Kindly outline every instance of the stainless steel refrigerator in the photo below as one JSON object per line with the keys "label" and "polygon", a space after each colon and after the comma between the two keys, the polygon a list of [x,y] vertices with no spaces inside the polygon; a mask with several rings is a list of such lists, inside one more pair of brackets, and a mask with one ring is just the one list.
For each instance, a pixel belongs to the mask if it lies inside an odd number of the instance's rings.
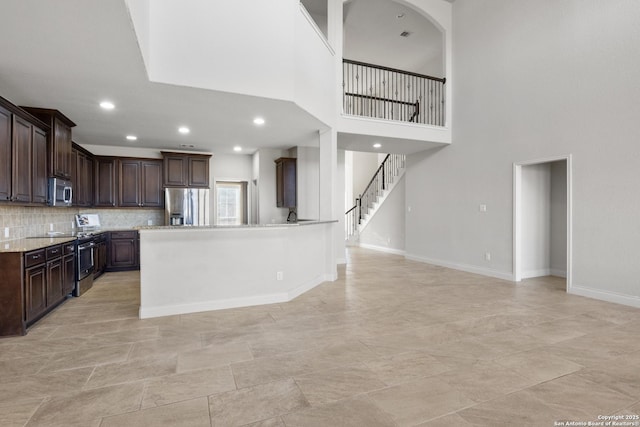
{"label": "stainless steel refrigerator", "polygon": [[204,226],[209,225],[209,189],[181,188],[165,188],[165,225],[189,225]]}

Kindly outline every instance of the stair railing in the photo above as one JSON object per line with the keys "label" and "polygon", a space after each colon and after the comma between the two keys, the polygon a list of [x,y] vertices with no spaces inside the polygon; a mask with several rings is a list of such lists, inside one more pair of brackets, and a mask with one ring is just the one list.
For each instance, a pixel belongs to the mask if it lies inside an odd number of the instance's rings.
{"label": "stair railing", "polygon": [[445,126],[445,87],[446,79],[406,71],[347,59],[343,59],[343,110],[344,114],[441,126]]}
{"label": "stair railing", "polygon": [[405,166],[406,156],[395,154],[387,154],[364,190],[355,201],[355,205],[345,213],[346,238],[348,239],[357,234],[359,226],[364,218],[370,211],[373,206],[383,194],[399,173]]}

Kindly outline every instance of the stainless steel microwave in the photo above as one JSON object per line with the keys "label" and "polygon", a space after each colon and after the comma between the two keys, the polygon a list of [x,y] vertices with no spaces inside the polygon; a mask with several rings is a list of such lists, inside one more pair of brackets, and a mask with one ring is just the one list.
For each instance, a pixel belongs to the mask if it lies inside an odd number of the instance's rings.
{"label": "stainless steel microwave", "polygon": [[58,207],[71,206],[73,194],[72,186],[72,182],[57,178],[49,178],[48,185],[48,205]]}

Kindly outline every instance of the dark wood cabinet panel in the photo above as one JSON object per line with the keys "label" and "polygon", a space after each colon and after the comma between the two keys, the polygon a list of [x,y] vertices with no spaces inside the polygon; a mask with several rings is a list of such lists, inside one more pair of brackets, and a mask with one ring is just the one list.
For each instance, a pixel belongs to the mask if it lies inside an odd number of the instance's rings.
{"label": "dark wood cabinet panel", "polygon": [[94,164],[95,170],[94,203],[96,207],[116,207],[116,163],[114,158],[97,157]]}
{"label": "dark wood cabinet panel", "polygon": [[186,187],[188,183],[188,176],[187,172],[188,166],[187,158],[185,155],[175,154],[164,154],[164,186],[169,187]]}
{"label": "dark wood cabinet panel", "polygon": [[135,270],[139,268],[139,236],[137,231],[113,231],[109,233],[108,246],[108,252],[107,271],[112,271]]}
{"label": "dark wood cabinet panel", "polygon": [[209,169],[210,155],[166,152],[162,152],[164,165],[164,187],[188,187],[209,188],[209,177],[210,173]]}
{"label": "dark wood cabinet panel", "polygon": [[25,314],[26,322],[31,322],[46,310],[47,305],[46,290],[46,265],[40,265],[29,269],[25,270]]}
{"label": "dark wood cabinet panel", "polygon": [[75,251],[73,254],[67,255],[62,259],[62,280],[63,278],[62,295],[63,297],[69,294],[73,291],[75,284]]}
{"label": "dark wood cabinet panel", "polygon": [[49,175],[66,179],[71,179],[72,127],[76,126],[73,122],[58,110],[41,108],[27,107],[22,107],[23,109],[32,114],[47,125],[50,129],[47,136],[48,168]]}
{"label": "dark wood cabinet panel", "polygon": [[32,141],[32,202],[35,203],[47,204],[47,193],[48,189],[47,185],[48,181],[47,170],[47,141],[46,132],[33,126]]}
{"label": "dark wood cabinet panel", "polygon": [[81,148],[75,149],[72,150],[71,161],[72,180],[74,188],[74,205],[80,207],[88,207],[93,205],[93,195],[94,191],[93,184],[94,180],[93,173],[93,157],[87,154],[81,149]]}
{"label": "dark wood cabinet panel", "polygon": [[296,207],[297,202],[296,195],[296,158],[280,158],[275,160],[276,166],[276,207],[286,207],[291,208]]}
{"label": "dark wood cabinet panel", "polygon": [[107,256],[108,252],[107,247],[107,239],[103,240],[96,241],[95,252],[94,279],[102,275],[105,271],[107,267],[108,261]]}
{"label": "dark wood cabinet panel", "polygon": [[63,289],[63,276],[62,261],[60,257],[59,257],[54,260],[47,262],[47,266],[46,289],[47,287],[46,297],[47,307],[51,306],[59,302],[64,298]]}
{"label": "dark wood cabinet panel", "polygon": [[141,181],[141,166],[140,161],[124,159],[118,161],[118,176],[119,180],[118,203],[119,207],[137,207],[141,206],[141,197],[140,193]]}
{"label": "dark wood cabinet panel", "polygon": [[12,200],[20,202],[31,202],[32,186],[32,158],[31,154],[32,142],[32,125],[27,121],[14,115],[13,118],[13,162],[12,185]]}
{"label": "dark wood cabinet panel", "polygon": [[199,157],[192,156],[188,156],[188,172],[189,176],[188,185],[190,187],[202,187],[209,188],[209,157],[197,156]]}
{"label": "dark wood cabinet panel", "polygon": [[159,160],[145,160],[141,162],[141,203],[143,207],[164,207],[163,182],[163,163]]}
{"label": "dark wood cabinet panel", "polygon": [[12,165],[12,113],[1,107],[0,107],[0,200],[11,200]]}

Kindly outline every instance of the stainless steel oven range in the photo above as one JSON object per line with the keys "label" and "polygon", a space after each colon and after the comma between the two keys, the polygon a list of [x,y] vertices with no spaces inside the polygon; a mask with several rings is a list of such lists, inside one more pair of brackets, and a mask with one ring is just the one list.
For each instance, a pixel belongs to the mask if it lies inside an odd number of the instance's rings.
{"label": "stainless steel oven range", "polygon": [[87,236],[78,238],[76,287],[73,293],[74,296],[80,296],[93,286],[93,282],[95,259],[95,246],[93,236]]}

